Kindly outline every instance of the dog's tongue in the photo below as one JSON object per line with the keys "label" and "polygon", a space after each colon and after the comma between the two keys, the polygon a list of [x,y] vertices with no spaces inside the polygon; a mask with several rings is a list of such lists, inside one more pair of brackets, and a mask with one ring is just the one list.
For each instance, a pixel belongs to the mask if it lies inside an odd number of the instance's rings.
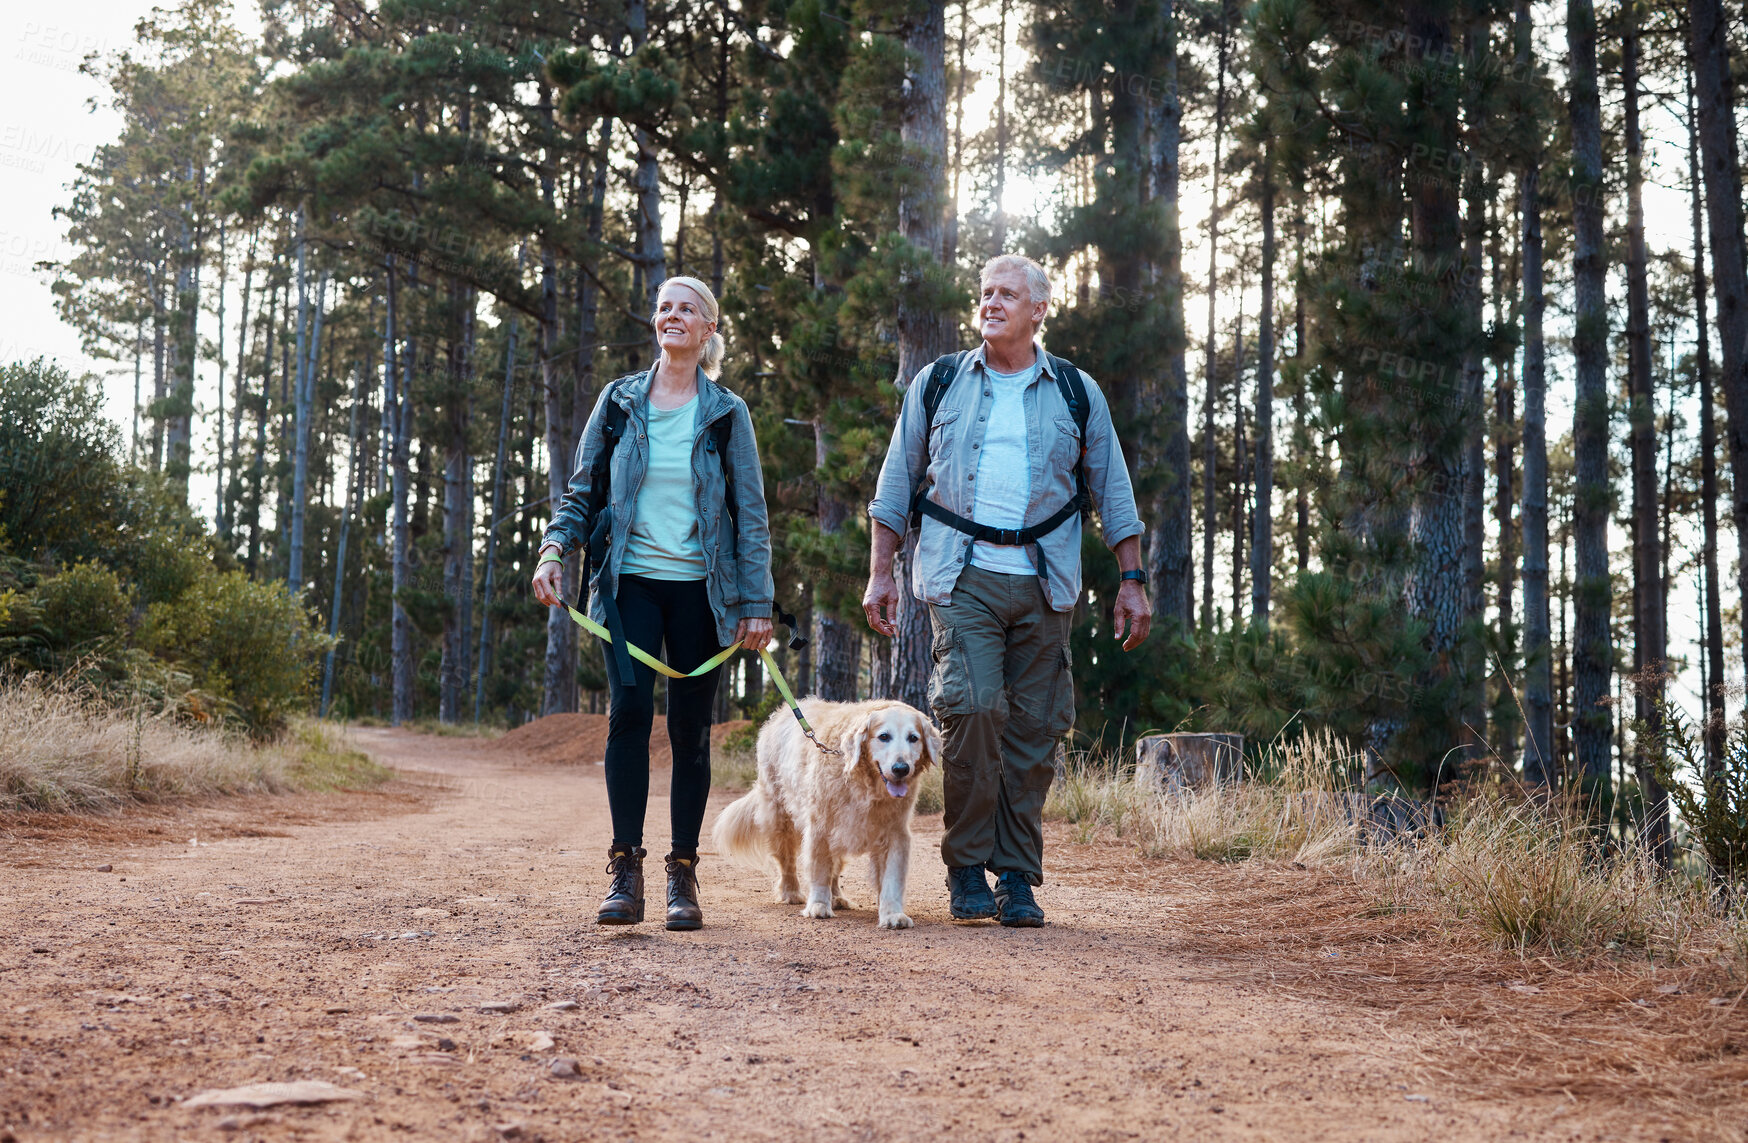
{"label": "dog's tongue", "polygon": [[889,779],[884,779],[885,785],[890,795],[896,798],[903,798],[908,792],[908,783],[896,782]]}

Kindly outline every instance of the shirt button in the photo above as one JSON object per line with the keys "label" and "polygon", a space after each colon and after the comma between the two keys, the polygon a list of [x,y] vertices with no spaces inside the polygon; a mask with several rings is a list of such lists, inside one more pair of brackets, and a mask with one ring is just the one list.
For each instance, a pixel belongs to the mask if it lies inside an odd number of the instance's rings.
{"label": "shirt button", "polygon": [[972,446],[974,450],[980,447],[980,443],[974,443]]}

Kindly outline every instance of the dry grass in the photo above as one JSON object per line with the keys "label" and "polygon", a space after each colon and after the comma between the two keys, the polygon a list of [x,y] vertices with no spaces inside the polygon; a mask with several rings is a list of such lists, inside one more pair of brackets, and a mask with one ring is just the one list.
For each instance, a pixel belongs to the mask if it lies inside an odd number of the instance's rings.
{"label": "dry grass", "polygon": [[190,726],[165,718],[117,710],[75,690],[31,680],[0,688],[0,811],[103,812],[129,804],[216,795],[352,788],[381,781],[389,773],[343,743],[333,730],[314,723],[299,724],[280,742],[261,747],[217,728]]}
{"label": "dry grass", "polygon": [[1606,852],[1583,819],[1557,805],[1506,799],[1492,792],[1457,803],[1443,829],[1427,844],[1369,851],[1356,861],[1355,870],[1387,909],[1416,909],[1446,925],[1476,930],[1499,947],[1525,956],[1538,952],[1569,958],[1604,952],[1638,953],[1673,964],[1748,962],[1748,922],[1741,905],[1725,906],[1703,883],[1685,875],[1660,873],[1642,851]]}
{"label": "dry grass", "polygon": [[1319,735],[1272,746],[1262,765],[1270,780],[1255,780],[1161,793],[1136,782],[1133,767],[1086,755],[1070,758],[1065,778],[1052,786],[1044,816],[1073,824],[1084,841],[1104,831],[1130,842],[1148,857],[1187,856],[1224,862],[1282,858],[1306,864],[1324,864],[1351,855],[1358,846],[1358,829],[1348,810],[1346,776],[1353,771],[1351,752],[1337,739]]}
{"label": "dry grass", "polygon": [[1071,761],[1066,777],[1052,786],[1045,817],[1072,825],[1078,841],[1115,836],[1150,858],[1194,858],[1226,863],[1287,862],[1344,871],[1368,898],[1372,915],[1403,915],[1434,931],[1479,936],[1505,952],[1570,959],[1602,955],[1645,956],[1670,965],[1712,965],[1748,973],[1748,912],[1741,903],[1726,907],[1703,883],[1688,876],[1660,874],[1642,854],[1604,852],[1582,820],[1560,807],[1486,794],[1453,805],[1445,825],[1417,842],[1367,845],[1356,820],[1355,756],[1340,740],[1325,736],[1272,745],[1245,781],[1162,793],[1136,782],[1132,768],[1085,756]]}

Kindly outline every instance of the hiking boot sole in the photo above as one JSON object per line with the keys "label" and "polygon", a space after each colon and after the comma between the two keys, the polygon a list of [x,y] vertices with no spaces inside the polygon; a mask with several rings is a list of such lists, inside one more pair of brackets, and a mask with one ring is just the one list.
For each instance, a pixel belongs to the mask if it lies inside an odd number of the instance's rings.
{"label": "hiking boot sole", "polygon": [[1006,927],[1041,927],[1045,924],[1043,916],[1031,917],[1004,917],[1000,918],[1000,924]]}

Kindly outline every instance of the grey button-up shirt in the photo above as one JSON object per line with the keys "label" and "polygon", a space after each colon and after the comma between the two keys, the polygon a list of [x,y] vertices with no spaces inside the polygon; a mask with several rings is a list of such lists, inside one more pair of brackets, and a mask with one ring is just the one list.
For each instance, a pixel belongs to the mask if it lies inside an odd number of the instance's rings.
{"label": "grey button-up shirt", "polygon": [[[931,485],[930,498],[964,518],[973,518],[977,470],[994,392],[987,378],[984,346],[964,356],[930,424],[924,425],[923,395],[932,364],[919,371],[907,390],[868,515],[903,537],[910,526],[910,508],[916,488]],[[1024,392],[1031,493],[1024,517],[1027,527],[1046,519],[1076,495],[1073,468],[1082,451],[1078,426],[1062,396],[1041,342],[1034,343],[1042,365]],[[1081,371],[1089,401],[1084,471],[1106,544],[1111,547],[1144,531],[1105,397],[1091,378]],[[950,605],[953,588],[971,553],[971,537],[925,515],[911,561],[913,594],[932,605]],[[1036,542],[1043,553],[1047,595],[1054,611],[1071,611],[1081,592],[1081,518],[1076,515]]]}

